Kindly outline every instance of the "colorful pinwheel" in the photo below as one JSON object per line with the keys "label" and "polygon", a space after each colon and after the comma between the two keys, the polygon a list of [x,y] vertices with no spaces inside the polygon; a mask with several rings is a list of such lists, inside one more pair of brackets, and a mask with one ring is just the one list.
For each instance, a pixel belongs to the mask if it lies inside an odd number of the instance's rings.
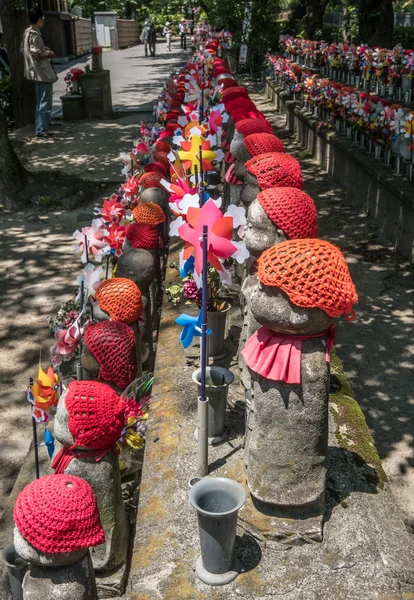
{"label": "colorful pinwheel", "polygon": [[85,239],[86,237],[88,248],[88,253],[92,254],[96,261],[101,262],[103,254],[110,248],[104,240],[104,237],[109,233],[102,227],[103,223],[103,219],[94,219],[90,227],[85,227],[80,230],[82,231],[77,230],[73,233],[73,237],[78,243],[78,244],[75,250],[75,254],[80,251],[83,253],[81,259],[83,263],[89,262],[86,254]]}
{"label": "colorful pinwheel", "polygon": [[[192,342],[194,337],[201,337],[202,331],[202,313],[201,310],[197,318],[193,316],[185,314],[181,315],[174,321],[183,328],[180,335],[180,341],[185,349],[189,347]],[[207,329],[207,334],[211,334],[211,330]]]}
{"label": "colorful pinwheel", "polygon": [[214,161],[216,157],[216,153],[211,150],[209,141],[204,139],[199,135],[192,135],[190,140],[181,142],[181,149],[177,151],[185,169],[190,171],[193,174],[195,174],[195,167],[199,168],[200,149],[200,145],[202,150],[202,165],[204,171],[213,169],[212,161]]}

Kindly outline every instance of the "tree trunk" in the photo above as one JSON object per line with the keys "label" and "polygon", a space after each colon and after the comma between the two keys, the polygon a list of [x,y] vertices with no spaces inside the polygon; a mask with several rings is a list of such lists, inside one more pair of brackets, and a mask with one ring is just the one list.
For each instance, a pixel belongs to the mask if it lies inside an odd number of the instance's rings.
{"label": "tree trunk", "polygon": [[14,118],[17,126],[27,124],[34,121],[35,102],[35,90],[34,83],[25,79],[24,74],[24,66],[23,55],[20,49],[25,29],[29,26],[27,16],[26,3],[18,2],[15,0],[0,0],[0,19],[2,23],[3,31],[8,50],[12,80],[12,98],[14,114]]}
{"label": "tree trunk", "polygon": [[372,47],[376,45],[387,48],[393,48],[394,15],[392,0],[359,0],[358,6],[359,10],[359,39],[361,43],[365,43]]}
{"label": "tree trunk", "polygon": [[350,36],[351,30],[350,26],[351,24],[351,16],[349,8],[348,0],[342,0],[342,30],[343,40],[346,44],[351,42]]}
{"label": "tree trunk", "polygon": [[323,24],[323,19],[328,1],[329,0],[306,0],[305,29],[307,39],[314,39],[316,32],[322,30]]}
{"label": "tree trunk", "polygon": [[0,107],[0,199],[5,208],[12,208],[16,203],[22,189],[24,188],[28,178],[28,173],[21,163],[14,150],[9,140],[8,135],[7,124],[5,114]]}

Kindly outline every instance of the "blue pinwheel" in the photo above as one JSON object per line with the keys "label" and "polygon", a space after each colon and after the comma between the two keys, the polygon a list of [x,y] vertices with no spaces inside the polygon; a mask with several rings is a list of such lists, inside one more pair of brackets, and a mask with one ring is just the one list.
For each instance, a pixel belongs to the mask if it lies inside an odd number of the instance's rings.
{"label": "blue pinwheel", "polygon": [[185,261],[183,267],[180,268],[180,274],[181,278],[185,278],[188,274],[193,273],[194,269],[194,255],[192,255]]}
{"label": "blue pinwheel", "polygon": [[[201,310],[197,318],[193,316],[185,314],[180,315],[175,321],[178,325],[183,326],[180,336],[180,340],[184,348],[185,349],[189,347],[192,342],[194,337],[201,337],[202,333],[202,314]],[[212,333],[210,329],[207,329],[206,333],[208,334]]]}
{"label": "blue pinwheel", "polygon": [[54,437],[51,432],[47,429],[45,429],[44,438],[44,443],[47,449],[48,454],[50,458],[51,459],[52,459],[55,447],[54,441]]}

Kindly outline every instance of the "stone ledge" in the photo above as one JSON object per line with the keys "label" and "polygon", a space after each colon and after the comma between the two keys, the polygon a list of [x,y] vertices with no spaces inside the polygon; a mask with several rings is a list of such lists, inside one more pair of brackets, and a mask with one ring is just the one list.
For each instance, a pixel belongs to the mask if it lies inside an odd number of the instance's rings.
{"label": "stone ledge", "polygon": [[413,263],[414,259],[414,185],[409,182],[363,151],[349,140],[345,139],[334,132],[317,131],[318,119],[300,107],[283,88],[266,78],[265,85],[268,99],[273,102],[278,111],[286,114],[288,130],[294,134],[300,143],[318,162],[348,193],[356,207],[366,212],[376,221],[386,237],[402,255]]}
{"label": "stone ledge", "polygon": [[[190,376],[199,363],[199,344],[184,351],[178,341],[179,329],[173,322],[180,311],[164,299],[151,411],[143,471],[140,501],[130,580],[126,597],[130,600],[217,599],[234,600],[240,598],[263,600],[276,596],[289,600],[361,600],[407,600],[414,594],[413,549],[411,540],[387,490],[379,487],[381,463],[369,455],[366,462],[357,454],[358,438],[351,422],[347,431],[347,447],[336,438],[338,424],[330,419],[329,470],[324,538],[322,543],[308,543],[292,533],[293,523],[286,521],[287,535],[272,535],[272,518],[256,512],[249,497],[240,514],[236,551],[244,571],[233,583],[222,588],[211,588],[200,582],[195,573],[195,563],[199,553],[196,513],[188,504],[188,482],[196,472],[196,447],[193,435],[196,424],[196,391]],[[230,432],[230,440],[209,452],[210,474],[234,478],[244,485],[242,450],[244,427],[244,405],[242,388],[235,382],[230,389],[226,424]],[[239,311],[234,310],[230,319],[227,366],[237,375],[236,359]],[[340,378],[340,364],[335,364],[338,382],[333,391],[337,404],[340,390],[348,396],[351,392]],[[357,428],[363,427],[365,439],[373,442],[361,412]],[[166,281],[171,284],[179,277],[175,270],[167,269]],[[179,247],[171,249],[168,263],[176,261]]]}

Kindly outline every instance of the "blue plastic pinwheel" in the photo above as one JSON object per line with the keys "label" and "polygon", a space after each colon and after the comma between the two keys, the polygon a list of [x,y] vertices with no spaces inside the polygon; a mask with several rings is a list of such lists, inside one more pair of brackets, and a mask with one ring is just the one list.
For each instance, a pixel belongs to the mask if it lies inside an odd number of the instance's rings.
{"label": "blue plastic pinwheel", "polygon": [[194,272],[194,255],[192,255],[185,261],[183,266],[180,270],[180,274],[181,278],[185,277],[189,274]]}
{"label": "blue plastic pinwheel", "polygon": [[[192,342],[194,337],[201,337],[202,333],[202,313],[200,310],[198,317],[191,316],[186,314],[183,314],[178,317],[175,322],[179,325],[183,327],[180,336],[180,341],[185,349],[189,347]],[[207,329],[206,333],[211,335],[211,330]]]}
{"label": "blue plastic pinwheel", "polygon": [[46,429],[45,428],[44,438],[44,442],[46,446],[48,454],[50,459],[52,459],[55,447],[54,441],[54,437],[50,431]]}

